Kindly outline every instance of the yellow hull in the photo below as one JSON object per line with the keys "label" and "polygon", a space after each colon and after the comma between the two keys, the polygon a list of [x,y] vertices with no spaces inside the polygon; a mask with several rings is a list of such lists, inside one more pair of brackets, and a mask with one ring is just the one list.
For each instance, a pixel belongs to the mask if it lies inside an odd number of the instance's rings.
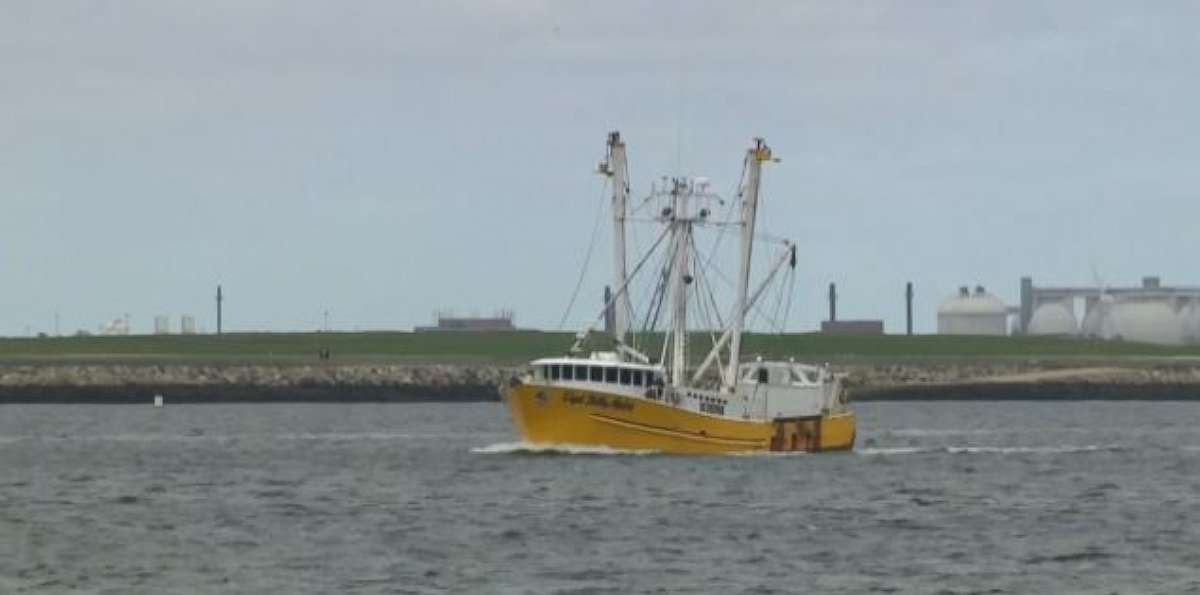
{"label": "yellow hull", "polygon": [[802,451],[809,452],[845,450],[853,447],[855,436],[855,416],[848,411],[817,418],[771,421],[742,421],[701,414],[646,400],[590,391],[524,384],[506,388],[504,395],[516,428],[526,442],[542,445],[604,446],[618,449],[645,450],[682,454],[712,454],[763,451]]}

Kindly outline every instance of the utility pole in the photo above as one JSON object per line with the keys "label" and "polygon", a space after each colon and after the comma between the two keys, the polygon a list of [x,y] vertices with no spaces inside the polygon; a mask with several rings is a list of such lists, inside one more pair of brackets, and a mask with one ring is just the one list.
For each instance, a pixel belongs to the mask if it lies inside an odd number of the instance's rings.
{"label": "utility pole", "polygon": [[222,335],[222,310],[223,294],[221,285],[218,285],[216,297],[217,313],[217,335]]}

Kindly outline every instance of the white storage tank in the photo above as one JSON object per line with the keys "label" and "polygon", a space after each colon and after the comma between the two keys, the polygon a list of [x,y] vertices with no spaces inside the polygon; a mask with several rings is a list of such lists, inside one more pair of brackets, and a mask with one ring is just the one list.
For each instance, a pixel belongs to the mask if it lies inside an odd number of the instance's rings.
{"label": "white storage tank", "polygon": [[989,293],[981,286],[976,286],[974,293],[966,287],[960,288],[959,294],[944,301],[938,309],[938,333],[949,335],[997,335],[1002,336],[1007,334],[1008,309],[1002,300]]}
{"label": "white storage tank", "polygon": [[1200,300],[1192,300],[1181,312],[1183,339],[1188,342],[1200,343]]}
{"label": "white storage tank", "polygon": [[1028,335],[1075,336],[1079,331],[1079,326],[1074,313],[1073,303],[1066,301],[1049,301],[1038,306],[1030,320]]}
{"label": "white storage tank", "polygon": [[1114,314],[1116,303],[1112,296],[1106,294],[1101,296],[1090,303],[1081,325],[1080,332],[1084,337],[1108,340],[1114,339],[1118,336]]}
{"label": "white storage tank", "polygon": [[1181,344],[1183,340],[1183,319],[1174,309],[1168,301],[1160,299],[1133,299],[1131,300],[1118,302],[1112,312],[1113,326],[1117,338],[1128,341],[1173,345]]}

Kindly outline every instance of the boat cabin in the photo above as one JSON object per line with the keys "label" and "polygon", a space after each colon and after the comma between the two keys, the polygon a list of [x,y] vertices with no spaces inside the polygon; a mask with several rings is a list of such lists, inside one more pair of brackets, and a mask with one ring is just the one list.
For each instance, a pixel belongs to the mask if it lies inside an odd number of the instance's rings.
{"label": "boat cabin", "polygon": [[567,385],[588,384],[603,384],[606,391],[622,392],[629,394],[644,395],[648,390],[663,387],[665,370],[659,366],[620,361],[615,358],[594,357],[588,358],[545,358],[530,362],[532,382],[537,383]]}
{"label": "boat cabin", "polygon": [[838,384],[828,368],[786,361],[759,361],[740,364],[738,368],[738,393],[743,395],[769,419],[809,418],[822,415],[832,408],[839,392]]}

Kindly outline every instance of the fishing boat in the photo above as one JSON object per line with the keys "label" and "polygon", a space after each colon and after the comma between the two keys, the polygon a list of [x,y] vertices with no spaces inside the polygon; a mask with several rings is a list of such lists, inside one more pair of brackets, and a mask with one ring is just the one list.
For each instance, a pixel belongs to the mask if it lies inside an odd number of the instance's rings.
{"label": "fishing boat", "polygon": [[[839,381],[829,366],[743,356],[747,319],[783,269],[795,276],[796,245],[786,240],[767,240],[774,248],[764,278],[751,288],[751,265],[755,247],[761,173],[765,164],[778,161],[765,141],[757,137],[746,153],[736,198],[729,202],[724,220],[715,213],[726,201],[711,191],[705,178],[664,178],[636,208],[650,215],[630,216],[626,146],[618,131],[608,135],[606,156],[596,168],[611,186],[614,261],[612,285],[597,321],[577,334],[573,345],[564,354],[535,360],[501,390],[517,431],[526,443],[538,446],[575,446],[685,454],[708,454],[762,451],[816,452],[852,449],[857,426]],[[704,267],[713,259],[700,254],[694,237],[697,229],[737,228],[740,241],[734,303],[721,317]],[[649,250],[630,268],[626,258],[626,225],[636,220],[660,227]],[[662,267],[648,275],[652,298],[636,315],[643,320],[639,332],[631,329],[635,314],[630,297],[632,284],[657,252]],[[711,340],[706,355],[694,358],[690,348],[706,336]],[[700,309],[702,315],[689,326],[689,309]],[[656,328],[664,309],[670,318],[661,331]]]}

